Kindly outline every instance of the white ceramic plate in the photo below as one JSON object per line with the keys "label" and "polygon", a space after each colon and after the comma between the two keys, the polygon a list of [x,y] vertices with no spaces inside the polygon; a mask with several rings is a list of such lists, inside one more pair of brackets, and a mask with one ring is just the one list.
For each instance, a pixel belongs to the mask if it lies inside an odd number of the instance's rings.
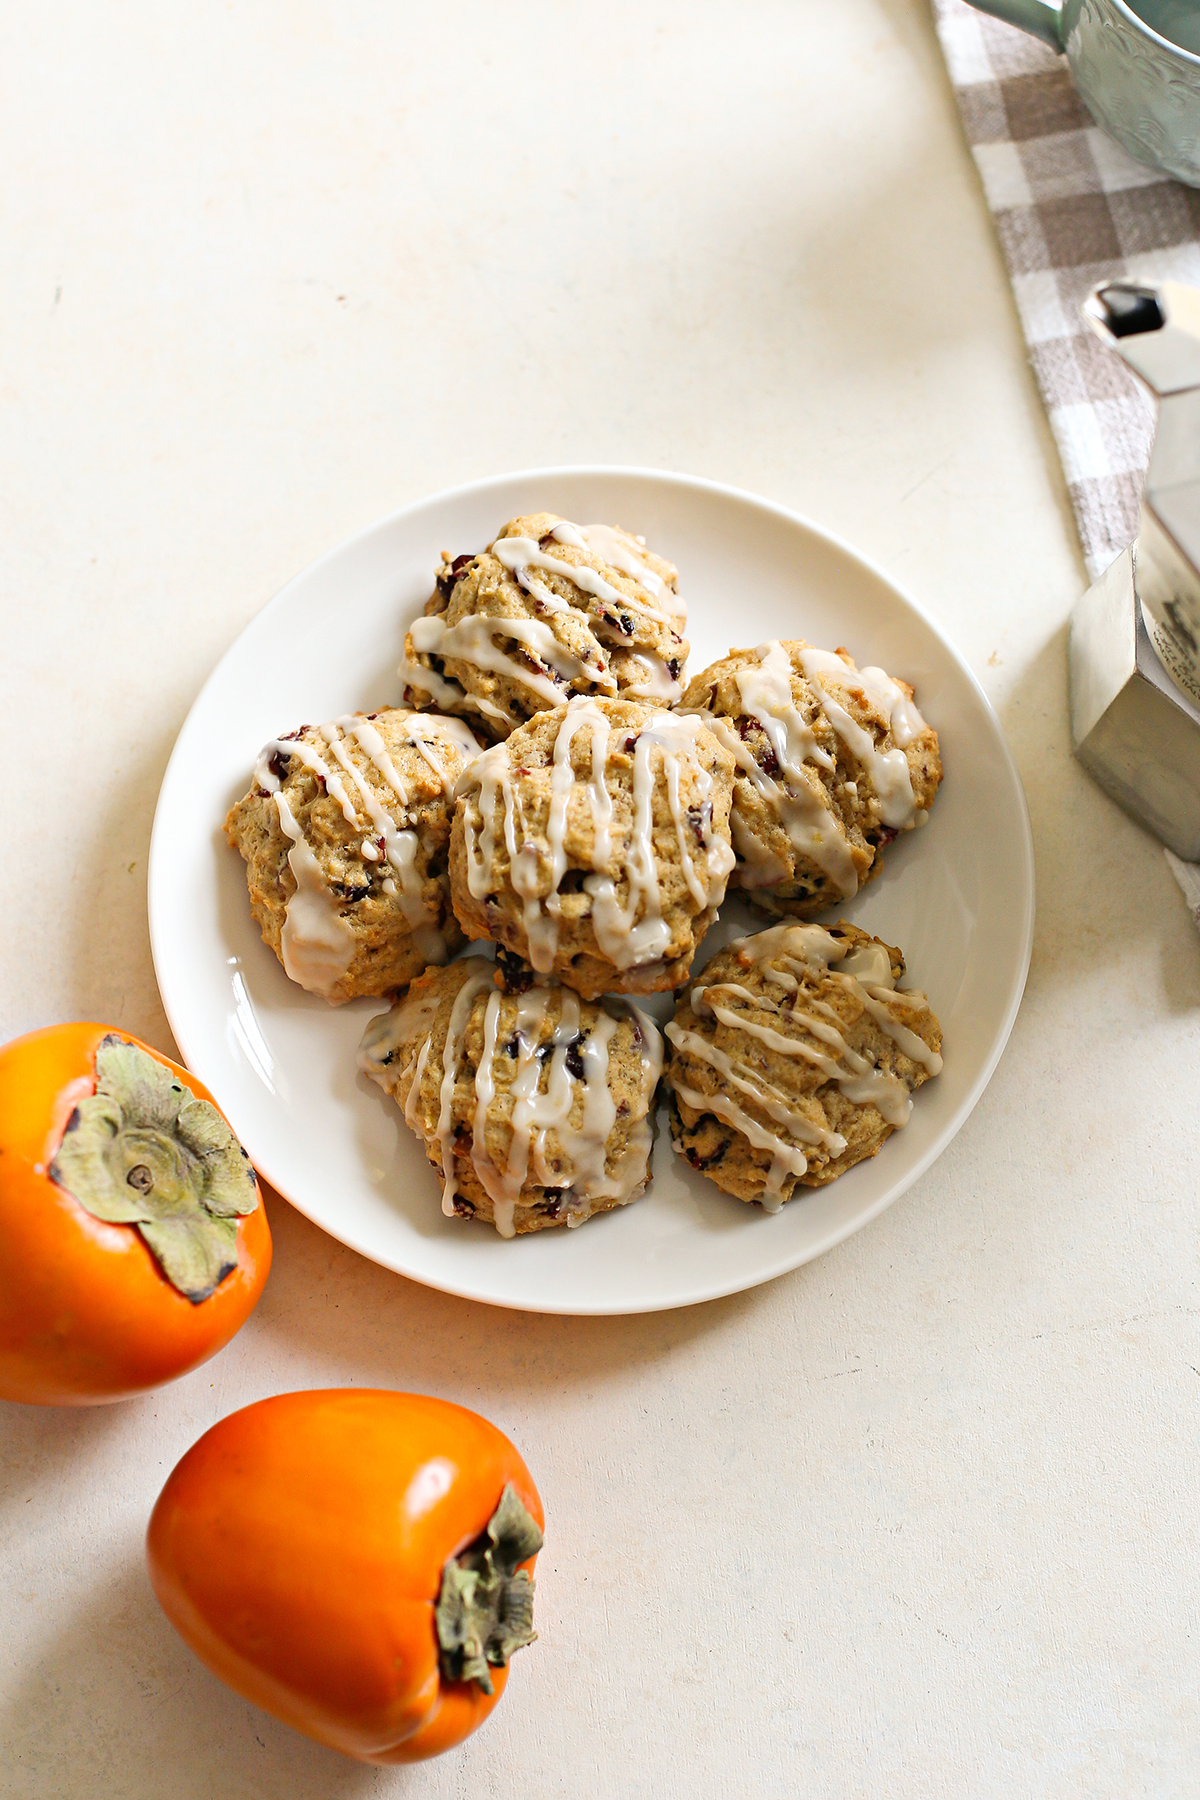
{"label": "white ceramic plate", "polygon": [[[874,1218],[930,1165],[962,1125],[995,1067],[1020,1003],[1029,960],[1034,910],[1032,842],[1022,788],[997,720],[966,665],[925,616],[882,573],[814,526],[753,496],[697,480],[655,472],[601,468],[529,472],[478,483],[401,511],[335,550],[288,584],[246,629],[210,677],[182,729],[161,788],[150,857],[149,910],[155,967],[167,1013],[186,1063],[210,1087],[262,1174],[308,1218],[367,1257],[429,1285],[493,1304],[550,1313],[622,1313],[691,1304],[761,1283],[815,1257]],[[843,913],[904,950],[910,984],[925,989],[945,1031],[945,1072],[917,1094],[911,1121],[871,1160],[772,1216],[727,1197],[675,1157],[660,1125],[652,1185],[642,1200],[571,1231],[548,1231],[511,1241],[441,1215],[438,1182],[394,1104],[356,1071],[355,1048],[378,1000],[333,1009],[290,984],[249,917],[242,859],[226,845],[220,826],[269,736],[352,710],[398,703],[403,628],[425,603],[439,554],[479,550],[508,518],[542,509],[624,525],[677,563],[689,613],[692,672],[731,648],[789,635],[850,652],[913,682],[920,707],[940,732],[946,779],[927,826],[891,846],[883,873]],[[732,935],[769,922],[730,902],[700,951],[700,963]]]}

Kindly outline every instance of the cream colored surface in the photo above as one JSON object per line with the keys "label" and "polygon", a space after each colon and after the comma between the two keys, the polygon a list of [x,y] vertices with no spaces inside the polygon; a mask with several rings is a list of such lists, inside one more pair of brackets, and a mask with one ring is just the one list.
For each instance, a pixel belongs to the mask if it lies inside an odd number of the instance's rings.
{"label": "cream colored surface", "polygon": [[[1068,757],[1063,627],[1083,574],[995,245],[921,0],[762,0],[762,5],[322,4],[94,8],[59,0],[6,18],[0,450],[8,840],[2,866],[4,1036],[72,1015],[112,1020],[170,1049],[145,941],[145,857],[154,799],[173,737],[204,675],[247,618],[314,555],[410,498],[508,466],[591,460],[680,467],[766,493],[846,535],[920,596],[970,658],[1004,719],[1027,783],[1039,853],[1040,927],[1028,997],[1005,1059],[973,1118],[932,1172],[865,1233],[772,1287],[680,1314],[578,1322],[501,1314],[417,1288],[360,1260],[275,1203],[276,1267],[258,1314],[216,1363],[145,1401],[89,1413],[1,1413],[0,1792],[17,1800],[355,1800],[365,1795],[728,1796],[1191,1797],[1200,1779],[1196,1464],[1200,1367],[1197,1211],[1200,943],[1159,850],[1089,785]],[[158,1612],[141,1566],[141,1532],[166,1471],[208,1423],[248,1400],[287,1388],[348,1382],[420,1388],[477,1406],[514,1435],[540,1482],[550,1523],[539,1574],[540,1644],[520,1657],[497,1717],[459,1753],[413,1771],[370,1772],[317,1749],[227,1693],[195,1663]]]}

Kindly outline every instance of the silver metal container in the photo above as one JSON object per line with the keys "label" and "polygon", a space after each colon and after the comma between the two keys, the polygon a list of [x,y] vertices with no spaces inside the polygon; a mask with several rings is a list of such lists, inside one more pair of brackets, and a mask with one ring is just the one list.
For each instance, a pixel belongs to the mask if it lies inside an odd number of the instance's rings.
{"label": "silver metal container", "polygon": [[1153,286],[1120,282],[1102,285],[1083,307],[1094,329],[1147,385],[1159,401],[1158,430],[1145,484],[1138,540],[1089,589],[1072,616],[1069,649],[1072,737],[1077,754],[1101,787],[1185,861],[1200,861],[1200,291],[1172,283]]}

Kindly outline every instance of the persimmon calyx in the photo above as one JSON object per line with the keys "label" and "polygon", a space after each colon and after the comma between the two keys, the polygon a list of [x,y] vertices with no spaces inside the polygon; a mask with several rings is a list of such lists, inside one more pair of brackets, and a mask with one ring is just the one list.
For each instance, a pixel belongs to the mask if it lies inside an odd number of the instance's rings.
{"label": "persimmon calyx", "polygon": [[452,1681],[475,1681],[487,1696],[495,1692],[489,1668],[505,1666],[514,1652],[534,1641],[533,1618],[534,1583],[529,1573],[518,1566],[542,1548],[543,1534],[512,1487],[506,1484],[497,1508],[482,1535],[460,1555],[446,1562],[435,1613],[443,1677]]}
{"label": "persimmon calyx", "polygon": [[160,1061],[112,1032],[98,1044],[95,1059],[96,1089],[72,1113],[49,1171],[51,1178],[97,1220],[135,1225],[167,1281],[195,1305],[203,1302],[236,1265],[237,1217],[253,1212],[258,1204],[255,1173],[243,1148],[213,1104],[193,1096]]}

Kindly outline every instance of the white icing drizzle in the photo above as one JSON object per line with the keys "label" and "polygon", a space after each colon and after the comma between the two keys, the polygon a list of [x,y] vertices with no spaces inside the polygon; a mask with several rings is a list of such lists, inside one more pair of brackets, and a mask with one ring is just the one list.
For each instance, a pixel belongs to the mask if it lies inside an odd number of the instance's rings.
{"label": "white icing drizzle", "polygon": [[[785,923],[731,942],[727,948],[738,950],[740,959],[749,964],[758,964],[764,961],[773,963],[781,957],[793,964],[797,962],[825,969],[845,955],[845,946],[821,926],[810,924],[791,924]],[[772,968],[773,979],[778,972]]]}
{"label": "white icing drizzle", "polygon": [[453,1005],[443,1052],[443,1071],[439,1094],[439,1114],[435,1141],[439,1149],[444,1179],[443,1187],[442,1210],[446,1216],[454,1216],[454,1186],[452,1108],[465,1034],[476,996],[493,987],[493,971],[489,965],[471,975],[457,994]]}
{"label": "white icing drizzle", "polygon": [[[568,1228],[584,1222],[602,1199],[625,1205],[646,1186],[653,1129],[649,1111],[662,1067],[663,1040],[652,1022],[626,1002],[610,1002],[581,1038],[581,1000],[571,989],[538,983],[516,998],[516,1056],[508,1089],[511,1106],[506,1153],[500,1162],[489,1151],[488,1134],[500,1085],[496,1078],[498,1054],[508,1058],[509,1046],[499,1044],[504,999],[493,985],[489,963],[466,979],[454,1002],[446,1035],[436,1130],[423,1133],[418,1093],[429,1055],[436,1000],[408,1000],[370,1024],[360,1047],[359,1066],[382,1086],[392,1085],[387,1070],[399,1047],[423,1035],[405,1107],[405,1119],[435,1149],[443,1171],[443,1212],[454,1214],[453,1106],[469,1023],[480,996],[490,988],[482,1016],[483,1047],[475,1073],[470,1156],[475,1173],[492,1202],[494,1227],[503,1238],[515,1236],[515,1209],[528,1180],[560,1190]],[[609,1167],[609,1145],[618,1116],[609,1081],[609,1046],[622,1017],[635,1018],[641,1031],[639,1116],[629,1130],[627,1149]],[[544,1042],[548,1006],[553,994],[559,994],[559,1015]],[[573,1049],[583,1075],[573,1074],[569,1060]]]}
{"label": "white icing drizzle", "polygon": [[[930,1048],[920,1036],[895,1016],[896,1005],[914,1012],[927,1008],[925,996],[918,991],[896,992],[888,949],[877,940],[858,944],[842,957],[834,973],[835,979],[848,987],[870,1015],[893,1040],[905,1055],[925,1068],[932,1077],[939,1074],[943,1066],[942,1057]],[[834,1019],[837,1015],[821,1003],[816,1003]]]}
{"label": "white icing drizzle", "polygon": [[930,1048],[918,1034],[896,1019],[890,1003],[893,998],[889,987],[869,987],[850,976],[842,976],[839,971],[839,979],[846,981],[871,1016],[905,1055],[925,1068],[931,1077],[940,1073],[943,1065],[942,1057]]}
{"label": "white icing drizzle", "polygon": [[833,1156],[839,1155],[846,1149],[846,1139],[840,1134],[818,1125],[791,1103],[783,1092],[769,1083],[761,1073],[738,1061],[705,1038],[671,1021],[665,1028],[667,1037],[682,1050],[708,1063],[718,1070],[724,1082],[751,1098],[772,1118],[784,1126],[804,1144],[827,1147]]}
{"label": "white icing drizzle", "polygon": [[639,1057],[640,1072],[639,1117],[628,1131],[626,1152],[614,1165],[610,1176],[618,1193],[636,1197],[649,1178],[649,1162],[654,1136],[653,1103],[662,1073],[665,1049],[664,1039],[653,1019],[634,1003],[610,998],[604,1002],[606,1008],[627,1009],[636,1021],[640,1032]]}
{"label": "white icing drizzle", "polygon": [[[584,881],[592,900],[592,925],[601,953],[620,970],[665,959],[672,933],[662,913],[653,842],[653,797],[657,781],[651,753],[655,746],[663,752],[661,770],[666,779],[668,803],[687,883],[700,908],[719,907],[734,860],[732,848],[713,834],[711,815],[712,776],[701,765],[695,749],[696,728],[701,722],[658,711],[638,732],[633,753],[633,817],[630,838],[624,849],[624,868],[629,887],[628,902],[621,906],[612,876],[598,872]],[[679,779],[681,763],[687,762],[698,804],[701,859],[694,861],[687,837],[689,823],[681,802]]]}
{"label": "white icing drizzle", "polygon": [[359,1046],[358,1063],[361,1070],[377,1080],[384,1079],[382,1072],[396,1060],[397,1053],[410,1039],[427,1037],[439,1009],[439,997],[419,988],[413,989],[389,1010],[376,1015],[369,1021]]}
{"label": "white icing drizzle", "polygon": [[634,579],[660,603],[669,591],[667,584],[638,553],[624,535],[614,527],[601,524],[580,527],[562,519],[551,529],[551,535],[558,541],[576,548],[589,550],[619,572]]}
{"label": "white icing drizzle", "polygon": [[[620,614],[636,615],[676,630],[687,614],[678,596],[613,527],[581,527],[560,520],[548,534],[563,544],[593,554],[640,585],[646,599],[625,594],[596,569],[551,555],[534,539],[517,536],[496,538],[489,550],[532,598],[541,612],[552,616],[570,613],[584,621],[593,640],[600,635],[613,644],[627,645],[631,633],[619,623]],[[557,706],[564,700],[553,678],[513,658],[495,642],[499,637],[513,639],[567,683],[585,678],[590,688],[611,696],[619,690],[616,678],[597,645],[578,654],[561,644],[545,619],[529,620],[472,615],[451,627],[441,614],[419,618],[409,630],[413,648],[420,654],[455,658],[519,683],[548,705]],[[504,709],[469,694],[436,671],[407,661],[400,668],[406,682],[431,694],[437,704],[449,707],[469,704],[512,729],[517,722]],[[636,656],[645,669],[645,678],[627,690],[634,695],[676,703],[683,689],[661,656],[644,650]],[[617,619],[593,613],[552,590],[537,572],[555,574],[617,614]]]}
{"label": "white icing drizzle", "polygon": [[681,630],[686,626],[687,612],[686,603],[674,588],[653,570],[640,552],[645,550],[645,539],[640,537],[630,540],[630,536],[607,524],[579,526],[561,520],[551,533],[558,541],[591,551],[613,568],[637,581],[659,604],[662,614]]}
{"label": "white icing drizzle", "polygon": [[[895,1014],[897,1005],[909,1012],[926,1007],[925,997],[918,992],[896,993],[888,950],[875,940],[850,947],[818,926],[782,926],[735,943],[742,956],[749,954],[755,962],[778,956],[799,977],[807,968],[830,969],[834,979],[849,989],[862,1006],[905,1055],[926,1069],[928,1075],[938,1075],[944,1065],[941,1056]],[[888,1105],[879,1104],[870,1092],[873,1066],[846,1046],[837,1032],[839,1054],[857,1080],[856,1085],[865,1084],[865,1102],[874,1103],[890,1124],[903,1124],[912,1108],[905,1089],[904,1118],[891,1116],[901,1111],[894,1095],[883,1094]],[[837,1015],[826,1004],[813,1001],[813,1006],[837,1022]],[[905,1087],[898,1079],[875,1072],[875,1080]],[[817,1022],[794,1011],[790,1014],[815,1031]],[[858,1097],[843,1086],[848,1098]]]}
{"label": "white icing drizzle", "polygon": [[[551,970],[557,952],[561,909],[559,890],[567,865],[565,838],[570,796],[581,784],[588,797],[594,831],[591,874],[583,882],[591,901],[591,923],[601,954],[622,971],[664,959],[672,934],[662,912],[653,839],[653,797],[660,780],[664,783],[686,881],[699,909],[719,906],[734,859],[732,849],[713,833],[710,798],[714,782],[695,753],[700,720],[657,711],[629,732],[634,736],[632,786],[633,817],[628,841],[620,847],[629,896],[622,906],[614,879],[606,870],[613,857],[612,798],[605,779],[611,723],[593,699],[578,696],[565,708],[555,738],[545,846],[529,836],[512,780],[507,745],[498,745],[465,770],[456,792],[478,796],[477,806],[466,806],[464,822],[469,891],[477,900],[496,890],[497,817],[501,812],[512,886],[523,902],[523,921],[532,966],[542,974]],[[570,748],[577,733],[591,730],[590,774],[582,785],[574,773]],[[686,810],[682,801],[681,766],[686,762],[695,804]],[[699,856],[693,854],[689,810],[698,817]],[[657,773],[652,756],[661,753]]]}
{"label": "white icing drizzle", "polygon": [[[744,889],[763,888],[787,881],[792,873],[790,867],[765,846],[747,825],[735,798],[730,817],[731,835],[739,863],[731,877],[731,885]],[[721,742],[728,745],[728,741],[723,733],[717,732]],[[709,726],[715,730],[715,722]]]}
{"label": "white icing drizzle", "polygon": [[676,677],[671,675],[666,659],[656,653],[648,651],[630,652],[627,657],[627,662],[638,666],[645,671],[644,678],[635,683],[627,681],[623,693],[630,698],[643,698],[660,701],[670,706],[682,696],[682,684]]}
{"label": "white icing drizzle", "polygon": [[[599,618],[555,594],[532,572],[537,569],[557,574],[619,613],[639,615],[671,628],[681,617],[666,602],[683,605],[663,581],[632,549],[612,527],[582,527],[560,520],[548,535],[567,546],[598,555],[612,567],[635,580],[650,597],[649,604],[625,594],[588,565],[570,563],[546,553],[538,542],[530,538],[506,537],[495,540],[490,551],[546,611],[576,613],[595,632],[617,646],[627,644],[630,632],[602,614]],[[660,700],[671,706],[682,697],[682,683],[671,674],[665,659],[651,651],[631,653],[631,659],[646,670],[643,679],[624,688],[627,695]],[[613,678],[610,684],[597,683],[604,692],[615,692],[618,686]]]}
{"label": "white icing drizzle", "polygon": [[[665,623],[667,614],[653,598],[647,603],[627,595],[589,565],[568,562],[548,554],[534,539],[519,537],[501,537],[492,544],[491,552],[521,585],[555,610],[579,610],[557,596],[531,575],[530,570],[538,569],[561,576],[581,591],[606,604]],[[561,520],[550,533],[559,541],[584,551],[592,549],[577,528]],[[653,594],[644,576],[652,573],[645,569],[634,576],[648,593]]]}
{"label": "white icing drizzle", "polygon": [[[882,669],[854,670],[837,654],[804,646],[797,654],[828,722],[848,749],[867,769],[880,804],[882,823],[895,830],[911,829],[917,822],[917,812],[905,747],[927,728],[914,703]],[[857,722],[821,682],[822,675],[850,688],[858,687],[887,719],[896,747],[883,753],[877,750],[872,734]]]}
{"label": "white icing drizzle", "polygon": [[494,1065],[496,1044],[502,1000],[494,986],[485,1006],[483,1025],[483,1053],[477,1065],[474,1086],[476,1101],[473,1122],[471,1159],[476,1173],[492,1199],[495,1228],[503,1238],[515,1235],[513,1219],[515,1200],[506,1190],[504,1178],[493,1166],[488,1155],[486,1140],[488,1113],[495,1099]]}
{"label": "white icing drizzle", "polygon": [[[581,658],[559,642],[550,626],[541,621],[473,614],[450,627],[442,615],[426,615],[414,621],[408,631],[417,652],[458,659],[488,672],[496,673],[523,686],[552,708],[563,704],[563,694],[551,676],[511,657],[496,642],[497,637],[511,639],[567,682],[583,677],[606,692],[616,693],[616,680],[607,668]],[[418,679],[423,682],[426,671],[421,670]]]}
{"label": "white icing drizzle", "polygon": [[346,822],[353,826],[358,826],[358,815],[341,779],[329,766],[317,749],[300,738],[271,740],[261,750],[254,771],[255,783],[273,795],[281,788],[281,781],[270,767],[271,759],[277,754],[288,759],[294,755],[325,787],[330,796],[339,804]]}
{"label": "white icing drizzle", "polygon": [[[414,714],[408,722],[408,739],[422,755],[441,782],[447,801],[452,800],[458,776],[451,772],[437,755],[435,745],[443,748],[446,737],[459,750],[465,762],[473,760],[481,753],[482,747],[463,720],[432,715]],[[433,728],[433,737],[425,735],[426,728]]]}
{"label": "white icing drizzle", "polygon": [[397,671],[406,686],[429,694],[436,704],[445,707],[466,706],[495,721],[507,731],[517,728],[518,720],[505,709],[485,697],[474,695],[436,671],[404,658]]}
{"label": "white icing drizzle", "polygon": [[880,667],[870,666],[859,671],[856,680],[881,713],[888,717],[891,734],[896,745],[904,749],[927,730],[927,726],[913,698],[906,694],[901,686]]}
{"label": "white icing drizzle", "polygon": [[894,991],[894,981],[888,949],[881,942],[871,940],[865,943],[859,943],[842,958],[839,964],[839,972],[844,975],[852,975],[865,982],[884,987]]}
{"label": "white icing drizzle", "polygon": [[[327,996],[353,960],[354,935],[320,865],[281,792],[281,781],[270,766],[275,756],[296,757],[317,778],[340,807],[348,824],[360,831],[364,816],[374,835],[360,841],[359,852],[367,862],[385,862],[393,873],[382,883],[382,892],[397,900],[419,950],[431,964],[445,962],[447,951],[444,939],[426,905],[416,863],[419,846],[417,831],[398,827],[392,809],[382,803],[350,755],[346,743],[356,743],[395,798],[396,810],[402,811],[410,805],[411,793],[395,766],[385,742],[370,719],[354,713],[316,728],[326,754],[303,739],[273,739],[264,746],[255,765],[255,782],[274,796],[281,827],[292,843],[287,858],[298,886],[288,902],[281,940],[281,953],[287,974],[308,990]],[[467,752],[478,754],[478,745],[464,725],[424,715],[411,715],[404,721],[406,737],[430,762],[449,799],[455,779],[430,749],[441,735]]]}
{"label": "white icing drizzle", "polygon": [[[846,1043],[837,1011],[818,998],[790,1005],[755,994],[732,980],[694,986],[689,999],[694,1012],[758,1039],[778,1054],[801,1058],[821,1072],[854,1105],[872,1105],[892,1128],[903,1128],[913,1108],[907,1084]],[[897,1003],[916,1009],[926,1006],[923,994],[896,994],[888,950],[874,941],[850,947],[817,925],[782,925],[730,944],[747,963],[784,963],[767,971],[772,981],[797,996],[804,976],[827,971],[849,990],[905,1055],[936,1076],[943,1061],[916,1032],[894,1015]],[[812,1121],[788,1105],[787,1097],[747,1064],[736,1062],[708,1040],[672,1022],[666,1034],[683,1052],[708,1062],[721,1075],[723,1085],[743,1093],[793,1137],[812,1146],[822,1140]],[[808,1167],[803,1152],[746,1114],[725,1092],[705,1096],[672,1078],[676,1092],[694,1111],[713,1113],[773,1156],[761,1204],[769,1211],[777,1211],[782,1201],[782,1181],[789,1172],[801,1176]],[[742,1000],[759,1012],[774,1013],[803,1027],[816,1044],[787,1035],[722,1002],[716,995]],[[837,1133],[827,1133],[824,1140],[832,1158],[841,1154],[847,1143]]]}
{"label": "white icing drizzle", "polygon": [[[507,1162],[501,1170],[488,1158],[485,1135],[487,1115],[495,1096],[493,1069],[502,997],[496,992],[489,1000],[485,1017],[484,1052],[476,1077],[476,1106],[472,1159],[479,1178],[492,1200],[495,1225],[501,1236],[514,1236],[514,1210],[532,1163],[535,1177],[544,1186],[567,1186],[567,1225],[589,1217],[592,1201],[613,1190],[605,1177],[606,1145],[616,1123],[616,1109],[608,1084],[609,1043],[618,1026],[615,1018],[604,1012],[578,1052],[583,1081],[571,1074],[567,1061],[569,1049],[579,1041],[580,1003],[575,993],[561,988],[561,1014],[553,1029],[545,1089],[541,1089],[540,1029],[551,990],[536,985],[518,998],[517,1061],[510,1089],[512,1104]],[[548,1164],[546,1138],[552,1128],[570,1165],[568,1182]],[[577,1091],[583,1086],[582,1121],[574,1130],[569,1123]]]}
{"label": "white icing drizzle", "polygon": [[435,737],[448,737],[460,750],[468,761],[481,753],[482,747],[468,726],[461,719],[433,714],[415,714],[409,721],[414,743],[421,744],[426,741],[421,734],[425,727],[435,727]]}
{"label": "white icing drizzle", "polygon": [[276,791],[274,798],[282,831],[292,844],[286,856],[297,886],[288,902],[281,934],[281,955],[286,975],[308,991],[327,997],[353,961],[356,942],[352,929],[339,913],[320,866],[281,792]]}
{"label": "white icing drizzle", "polygon": [[760,1202],[766,1212],[777,1213],[783,1205],[783,1182],[785,1175],[791,1174],[798,1178],[808,1170],[808,1159],[803,1149],[792,1145],[768,1130],[722,1093],[711,1096],[701,1094],[676,1078],[673,1083],[676,1094],[690,1107],[699,1112],[713,1113],[744,1135],[754,1147],[769,1150],[772,1158]]}
{"label": "white icing drizzle", "polygon": [[404,1112],[405,1120],[409,1127],[419,1132],[418,1113],[422,1081],[432,1042],[431,1037],[426,1037],[420,1046],[414,1071],[413,1079],[405,1105]]}
{"label": "white icing drizzle", "polygon": [[[830,879],[843,899],[856,894],[859,881],[852,848],[839,819],[829,805],[820,781],[807,764],[832,772],[837,762],[821,745],[794,703],[791,660],[779,640],[774,640],[757,647],[758,666],[738,670],[736,677],[743,712],[759,722],[772,748],[782,779],[766,774],[736,730],[727,721],[704,714],[707,724],[736,758],[739,767],[770,809],[776,812],[796,852],[811,861]],[[739,884],[747,888],[770,885],[780,879],[778,860],[759,846],[740,822],[738,847],[746,862]]]}

